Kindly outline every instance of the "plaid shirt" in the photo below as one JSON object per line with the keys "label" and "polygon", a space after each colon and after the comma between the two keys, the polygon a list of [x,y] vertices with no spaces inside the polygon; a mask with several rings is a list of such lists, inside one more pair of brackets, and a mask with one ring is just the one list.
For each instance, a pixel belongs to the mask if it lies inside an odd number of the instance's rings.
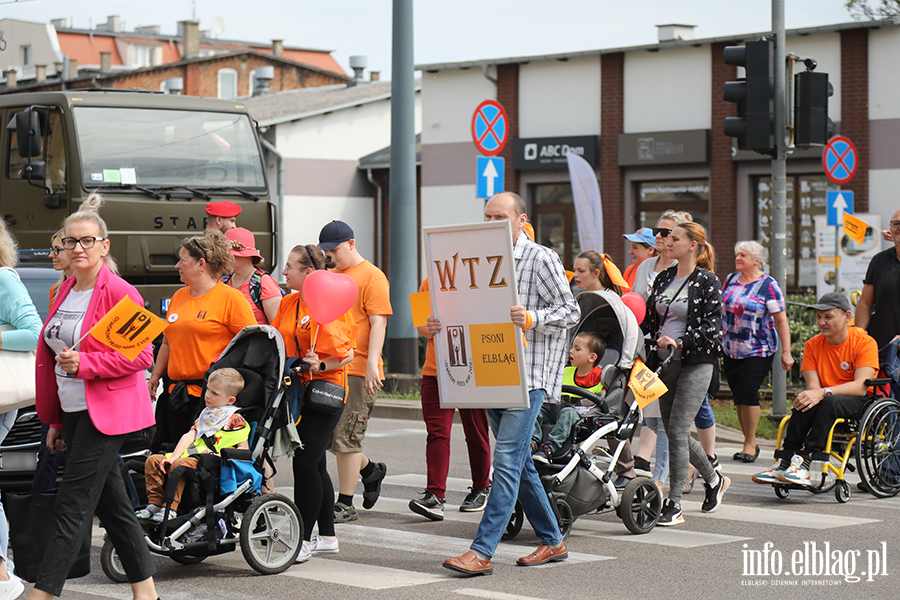
{"label": "plaid shirt", "polygon": [[556,252],[532,242],[523,231],[514,243],[513,251],[519,301],[530,313],[533,321],[532,326],[524,332],[527,345],[525,349],[525,367],[529,390],[543,389],[546,393],[546,402],[553,403],[559,402],[568,342],[567,330],[578,322],[580,310],[572,294],[561,262]]}

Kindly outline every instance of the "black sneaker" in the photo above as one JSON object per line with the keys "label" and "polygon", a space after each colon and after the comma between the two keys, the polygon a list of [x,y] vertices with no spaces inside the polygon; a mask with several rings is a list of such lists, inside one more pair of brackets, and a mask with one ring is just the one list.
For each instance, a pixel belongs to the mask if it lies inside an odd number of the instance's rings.
{"label": "black sneaker", "polygon": [[648,477],[652,477],[651,465],[649,460],[642,458],[644,457],[636,456],[634,458],[634,469],[637,475]]}
{"label": "black sneaker", "polygon": [[475,490],[470,487],[470,492],[462,503],[459,508],[459,512],[481,512],[484,510],[490,491],[490,485],[486,490]]}
{"label": "black sneaker", "polygon": [[722,472],[722,468],[719,462],[717,455],[711,457],[708,455],[706,456],[714,470],[721,474]]}
{"label": "black sneaker", "polygon": [[676,504],[667,498],[664,502],[657,524],[661,526],[670,526],[680,524],[684,522],[681,506]]}
{"label": "black sneaker", "polygon": [[382,483],[386,475],[387,469],[385,463],[375,463],[373,472],[367,477],[362,478],[362,482],[364,486],[364,490],[362,495],[363,499],[362,505],[364,509],[369,509],[373,508],[380,495]]}
{"label": "black sneaker", "polygon": [[731,481],[729,477],[719,474],[719,483],[714,488],[707,483],[704,483],[705,491],[705,499],[701,508],[702,512],[707,513],[715,512],[719,506],[723,495],[730,485]]}
{"label": "black sneaker", "polygon": [[614,487],[618,490],[624,490],[627,485],[633,479],[623,476],[618,476],[614,481]]}
{"label": "black sneaker", "polygon": [[411,500],[408,505],[411,510],[416,513],[434,521],[441,521],[445,518],[443,512],[445,500],[436,496],[432,492],[425,491],[422,498]]}

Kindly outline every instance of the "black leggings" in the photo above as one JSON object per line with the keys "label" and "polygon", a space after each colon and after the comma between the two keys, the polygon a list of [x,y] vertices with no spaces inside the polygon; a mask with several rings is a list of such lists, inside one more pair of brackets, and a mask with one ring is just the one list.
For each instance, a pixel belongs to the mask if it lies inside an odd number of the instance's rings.
{"label": "black leggings", "polygon": [[319,535],[331,537],[335,535],[334,522],[334,491],[332,482],[327,470],[326,447],[341,416],[341,412],[327,416],[304,407],[300,423],[296,426],[303,447],[296,450],[293,458],[294,500],[303,520],[304,530],[304,540],[310,541],[313,526],[317,521]]}

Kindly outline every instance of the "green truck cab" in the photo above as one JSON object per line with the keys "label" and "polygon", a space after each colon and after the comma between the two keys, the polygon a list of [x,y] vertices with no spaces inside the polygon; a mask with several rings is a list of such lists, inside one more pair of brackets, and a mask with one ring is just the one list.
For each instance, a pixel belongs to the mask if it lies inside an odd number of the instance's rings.
{"label": "green truck cab", "polygon": [[50,237],[93,191],[101,193],[105,201],[100,213],[108,225],[111,250],[123,277],[138,288],[148,308],[164,316],[171,295],[182,285],[175,267],[183,238],[203,233],[207,223],[206,204],[227,199],[242,206],[237,224],[252,231],[267,266],[272,267],[277,259],[276,209],[271,200],[256,125],[240,102],[136,91],[69,91],[0,95],[0,117],[7,125],[1,146],[3,172],[0,182],[0,213],[15,234],[24,265],[49,264]]}

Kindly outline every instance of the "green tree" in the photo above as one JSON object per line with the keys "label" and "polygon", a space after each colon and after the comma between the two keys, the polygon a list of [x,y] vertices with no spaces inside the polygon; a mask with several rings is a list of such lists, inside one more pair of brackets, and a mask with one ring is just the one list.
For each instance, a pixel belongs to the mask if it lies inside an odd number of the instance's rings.
{"label": "green tree", "polygon": [[845,4],[851,15],[855,20],[869,19],[873,20],[888,19],[900,16],[900,0],[880,0],[880,2],[873,3],[868,0],[848,0]]}

